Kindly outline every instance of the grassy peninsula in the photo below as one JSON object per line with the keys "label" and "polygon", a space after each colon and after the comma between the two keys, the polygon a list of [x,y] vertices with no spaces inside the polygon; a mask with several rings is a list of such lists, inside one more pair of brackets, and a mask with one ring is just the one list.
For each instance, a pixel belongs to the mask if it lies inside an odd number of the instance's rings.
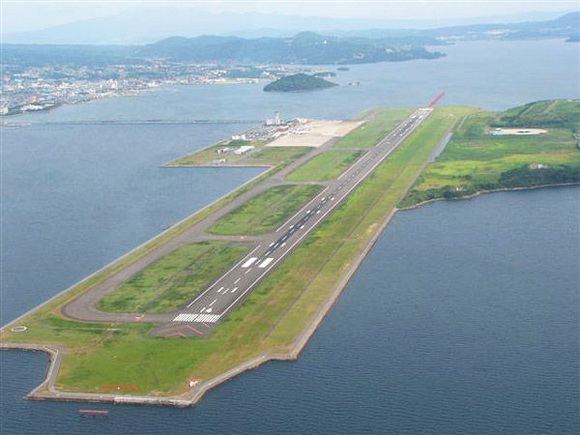
{"label": "grassy peninsula", "polygon": [[400,206],[409,207],[433,199],[451,199],[471,196],[479,192],[492,190],[580,183],[580,150],[579,146],[580,118],[580,100],[550,100],[531,103],[498,113],[480,110],[466,117],[436,161],[427,168]]}
{"label": "grassy peninsula", "polygon": [[298,168],[287,177],[288,180],[300,182],[301,181],[325,181],[337,178],[342,173],[356,161],[360,157],[364,154],[360,149],[359,151],[332,151],[322,153]]}

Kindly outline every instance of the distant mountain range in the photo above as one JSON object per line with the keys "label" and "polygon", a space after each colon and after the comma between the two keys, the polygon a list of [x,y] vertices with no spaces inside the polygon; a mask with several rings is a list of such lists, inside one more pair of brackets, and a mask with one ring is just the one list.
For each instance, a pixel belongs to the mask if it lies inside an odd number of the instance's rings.
{"label": "distant mountain range", "polygon": [[555,38],[568,38],[573,35],[578,34],[580,30],[580,12],[571,12],[553,20],[536,22],[511,23],[497,24],[485,24],[450,27],[426,30],[424,34],[437,38],[448,40],[449,39],[471,40],[476,39],[500,39],[505,40]]}
{"label": "distant mountain range", "polygon": [[[429,51],[416,43],[417,37],[401,38],[373,39],[356,37],[344,38],[323,36],[310,32],[303,32],[290,38],[267,38],[247,39],[235,37],[203,36],[193,38],[173,37],[142,47],[135,52],[136,57],[159,58],[178,62],[253,63],[294,64],[343,64],[370,63],[386,61],[401,61],[421,58],[428,59],[442,57],[442,53]],[[431,43],[439,43],[433,39]]]}
{"label": "distant mountain range", "polygon": [[[127,45],[152,43],[171,36],[192,37],[206,35],[238,36],[247,38],[270,37],[288,37],[302,31],[310,31],[331,36],[358,36],[376,38],[410,36],[481,37],[497,37],[504,30],[513,33],[513,37],[558,37],[569,30],[561,27],[550,30],[550,26],[564,24],[555,19],[563,13],[529,12],[515,15],[447,20],[380,20],[342,19],[257,13],[214,13],[194,8],[155,8],[151,9],[132,9],[115,15],[79,21],[36,31],[8,34],[3,35],[3,43],[40,44],[106,44]],[[578,14],[570,19],[572,27],[578,27]]]}
{"label": "distant mountain range", "polygon": [[201,36],[190,38],[175,36],[148,45],[73,45],[3,44],[3,63],[29,66],[52,64],[96,65],[138,63],[148,59],[159,59],[176,62],[234,64],[349,64],[420,59],[432,59],[444,56],[442,52],[427,50],[425,46],[445,45],[460,40],[498,39],[503,40],[549,38],[561,38],[571,42],[578,41],[580,12],[573,12],[549,21],[520,23],[484,24],[418,30],[392,29],[364,30],[364,34],[371,34],[375,37],[348,36],[344,37],[330,36],[305,31],[291,37],[275,38],[271,37],[245,38],[230,36]]}
{"label": "distant mountain range", "polygon": [[440,45],[458,40],[493,39],[503,39],[569,38],[580,33],[580,13],[574,12],[549,21],[507,24],[486,24],[419,30],[389,30],[375,30],[376,38],[370,38],[357,36],[347,37],[324,36],[311,32],[303,32],[290,38],[263,38],[247,39],[236,37],[210,36],[202,36],[194,38],[172,37],[143,47],[136,51],[137,56],[156,57],[176,61],[203,62],[234,62],[304,64],[344,64],[407,60],[421,58],[436,58],[444,55],[439,52],[431,52],[425,49],[424,45]]}

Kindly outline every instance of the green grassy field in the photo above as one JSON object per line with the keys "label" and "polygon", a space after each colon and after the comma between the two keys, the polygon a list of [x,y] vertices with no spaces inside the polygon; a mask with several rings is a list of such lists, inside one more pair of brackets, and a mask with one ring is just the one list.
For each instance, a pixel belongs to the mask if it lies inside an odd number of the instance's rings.
{"label": "green grassy field", "polygon": [[350,148],[355,149],[359,148],[364,149],[372,147],[405,118],[411,114],[413,110],[406,108],[398,109],[384,109],[376,111],[373,118],[339,140],[334,146],[336,148]]}
{"label": "green grassy field", "polygon": [[530,103],[510,109],[498,115],[490,124],[495,127],[528,127],[563,128],[577,132],[580,130],[580,101],[576,100],[544,100]]}
{"label": "green grassy field", "polygon": [[237,244],[213,241],[196,243],[184,246],[167,255],[149,266],[100,300],[96,308],[106,312],[143,313],[160,313],[175,310],[204,289],[249,251],[250,247]]}
{"label": "green grassy field", "polygon": [[253,198],[220,219],[208,229],[210,233],[224,235],[253,235],[266,233],[274,230],[282,223],[295,213],[310,199],[321,190],[321,186],[309,185],[284,185],[274,187]]}
{"label": "green grassy field", "polygon": [[363,155],[364,151],[328,151],[318,155],[301,166],[288,175],[286,179],[290,181],[325,181],[335,179],[349,167],[359,158]]}
{"label": "green grassy field", "polygon": [[[532,104],[509,110],[500,114],[480,111],[469,116],[461,127],[455,134],[435,163],[429,166],[408,196],[401,203],[402,207],[411,206],[427,200],[439,198],[453,198],[470,195],[478,191],[494,189],[574,182],[574,167],[580,180],[580,152],[574,128],[564,128],[559,120],[566,119],[563,125],[572,126],[569,116],[572,107],[576,107],[578,102],[552,101]],[[499,118],[505,121],[506,117],[516,124],[520,124],[524,118],[527,122],[520,127],[544,127],[549,123],[559,127],[547,128],[548,133],[528,136],[506,135],[490,135]],[[550,120],[549,113],[554,114],[555,119]],[[523,113],[516,117],[513,113]]]}
{"label": "green grassy field", "polygon": [[7,332],[3,338],[7,342],[59,343],[67,348],[59,378],[60,388],[67,391],[103,392],[102,385],[135,385],[138,391],[117,391],[116,394],[142,394],[161,395],[184,392],[188,389],[187,380],[192,377],[207,380],[267,350],[283,349],[295,340],[329,296],[342,275],[350,266],[419,174],[428,158],[446,133],[469,108],[440,108],[423,125],[368,178],[276,270],[265,279],[237,309],[220,324],[212,335],[204,339],[154,338],[146,334],[157,325],[139,324],[104,324],[86,323],[62,319],[58,305],[51,305],[27,317],[23,322],[30,329],[20,334]]}

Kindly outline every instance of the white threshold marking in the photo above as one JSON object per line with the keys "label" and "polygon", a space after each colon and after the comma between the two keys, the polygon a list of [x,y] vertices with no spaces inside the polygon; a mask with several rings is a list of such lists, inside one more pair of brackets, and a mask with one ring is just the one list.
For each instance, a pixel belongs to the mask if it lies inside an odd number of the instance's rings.
{"label": "white threshold marking", "polygon": [[202,314],[195,320],[198,322],[214,323],[218,321],[221,316],[222,315],[210,314]]}
{"label": "white threshold marking", "polygon": [[240,267],[244,268],[247,268],[251,266],[258,258],[257,257],[253,257],[249,259]]}
{"label": "white threshold marking", "polygon": [[[207,288],[192,301],[187,305],[187,308],[189,308],[193,305],[199,300],[216,285],[219,280],[218,280],[211,285]],[[248,254],[241,260],[233,266],[230,270],[231,271],[235,269],[248,257],[261,247],[261,244],[257,246]]]}
{"label": "white threshold marking", "polygon": [[271,257],[267,258],[259,265],[259,268],[264,268],[268,266],[274,259]]}
{"label": "white threshold marking", "polygon": [[198,316],[197,314],[183,313],[178,315],[173,319],[173,322],[193,322],[196,318]]}

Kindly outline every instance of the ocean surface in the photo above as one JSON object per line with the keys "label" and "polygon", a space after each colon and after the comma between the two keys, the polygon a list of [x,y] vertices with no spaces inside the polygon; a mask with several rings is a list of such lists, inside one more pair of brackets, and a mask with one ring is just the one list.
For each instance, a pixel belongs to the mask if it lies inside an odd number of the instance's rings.
{"label": "ocean surface", "polygon": [[[296,363],[271,363],[239,377],[209,393],[197,407],[183,410],[110,405],[111,415],[107,420],[78,419],[79,404],[25,401],[22,397],[42,381],[48,357],[39,353],[1,352],[0,434],[311,433],[475,433],[576,433],[578,429],[578,286],[578,188],[563,188],[489,195],[470,201],[436,203],[396,216]],[[1,131],[2,258],[1,323],[6,323],[261,172],[260,168],[214,169],[161,169],[160,164],[249,127],[239,125],[103,126],[38,125]],[[335,79],[342,83],[361,81],[360,86],[343,86],[319,92],[287,95],[263,93],[260,85],[164,87],[136,97],[108,99],[18,118],[23,120],[151,119],[218,118],[260,119],[270,117],[276,109],[285,117],[349,118],[372,106],[413,106],[425,104],[443,88],[449,92],[442,103],[475,105],[498,110],[543,98],[579,98],[577,45],[554,41],[528,42],[473,42],[443,48],[448,57],[437,60],[355,66]]]}

